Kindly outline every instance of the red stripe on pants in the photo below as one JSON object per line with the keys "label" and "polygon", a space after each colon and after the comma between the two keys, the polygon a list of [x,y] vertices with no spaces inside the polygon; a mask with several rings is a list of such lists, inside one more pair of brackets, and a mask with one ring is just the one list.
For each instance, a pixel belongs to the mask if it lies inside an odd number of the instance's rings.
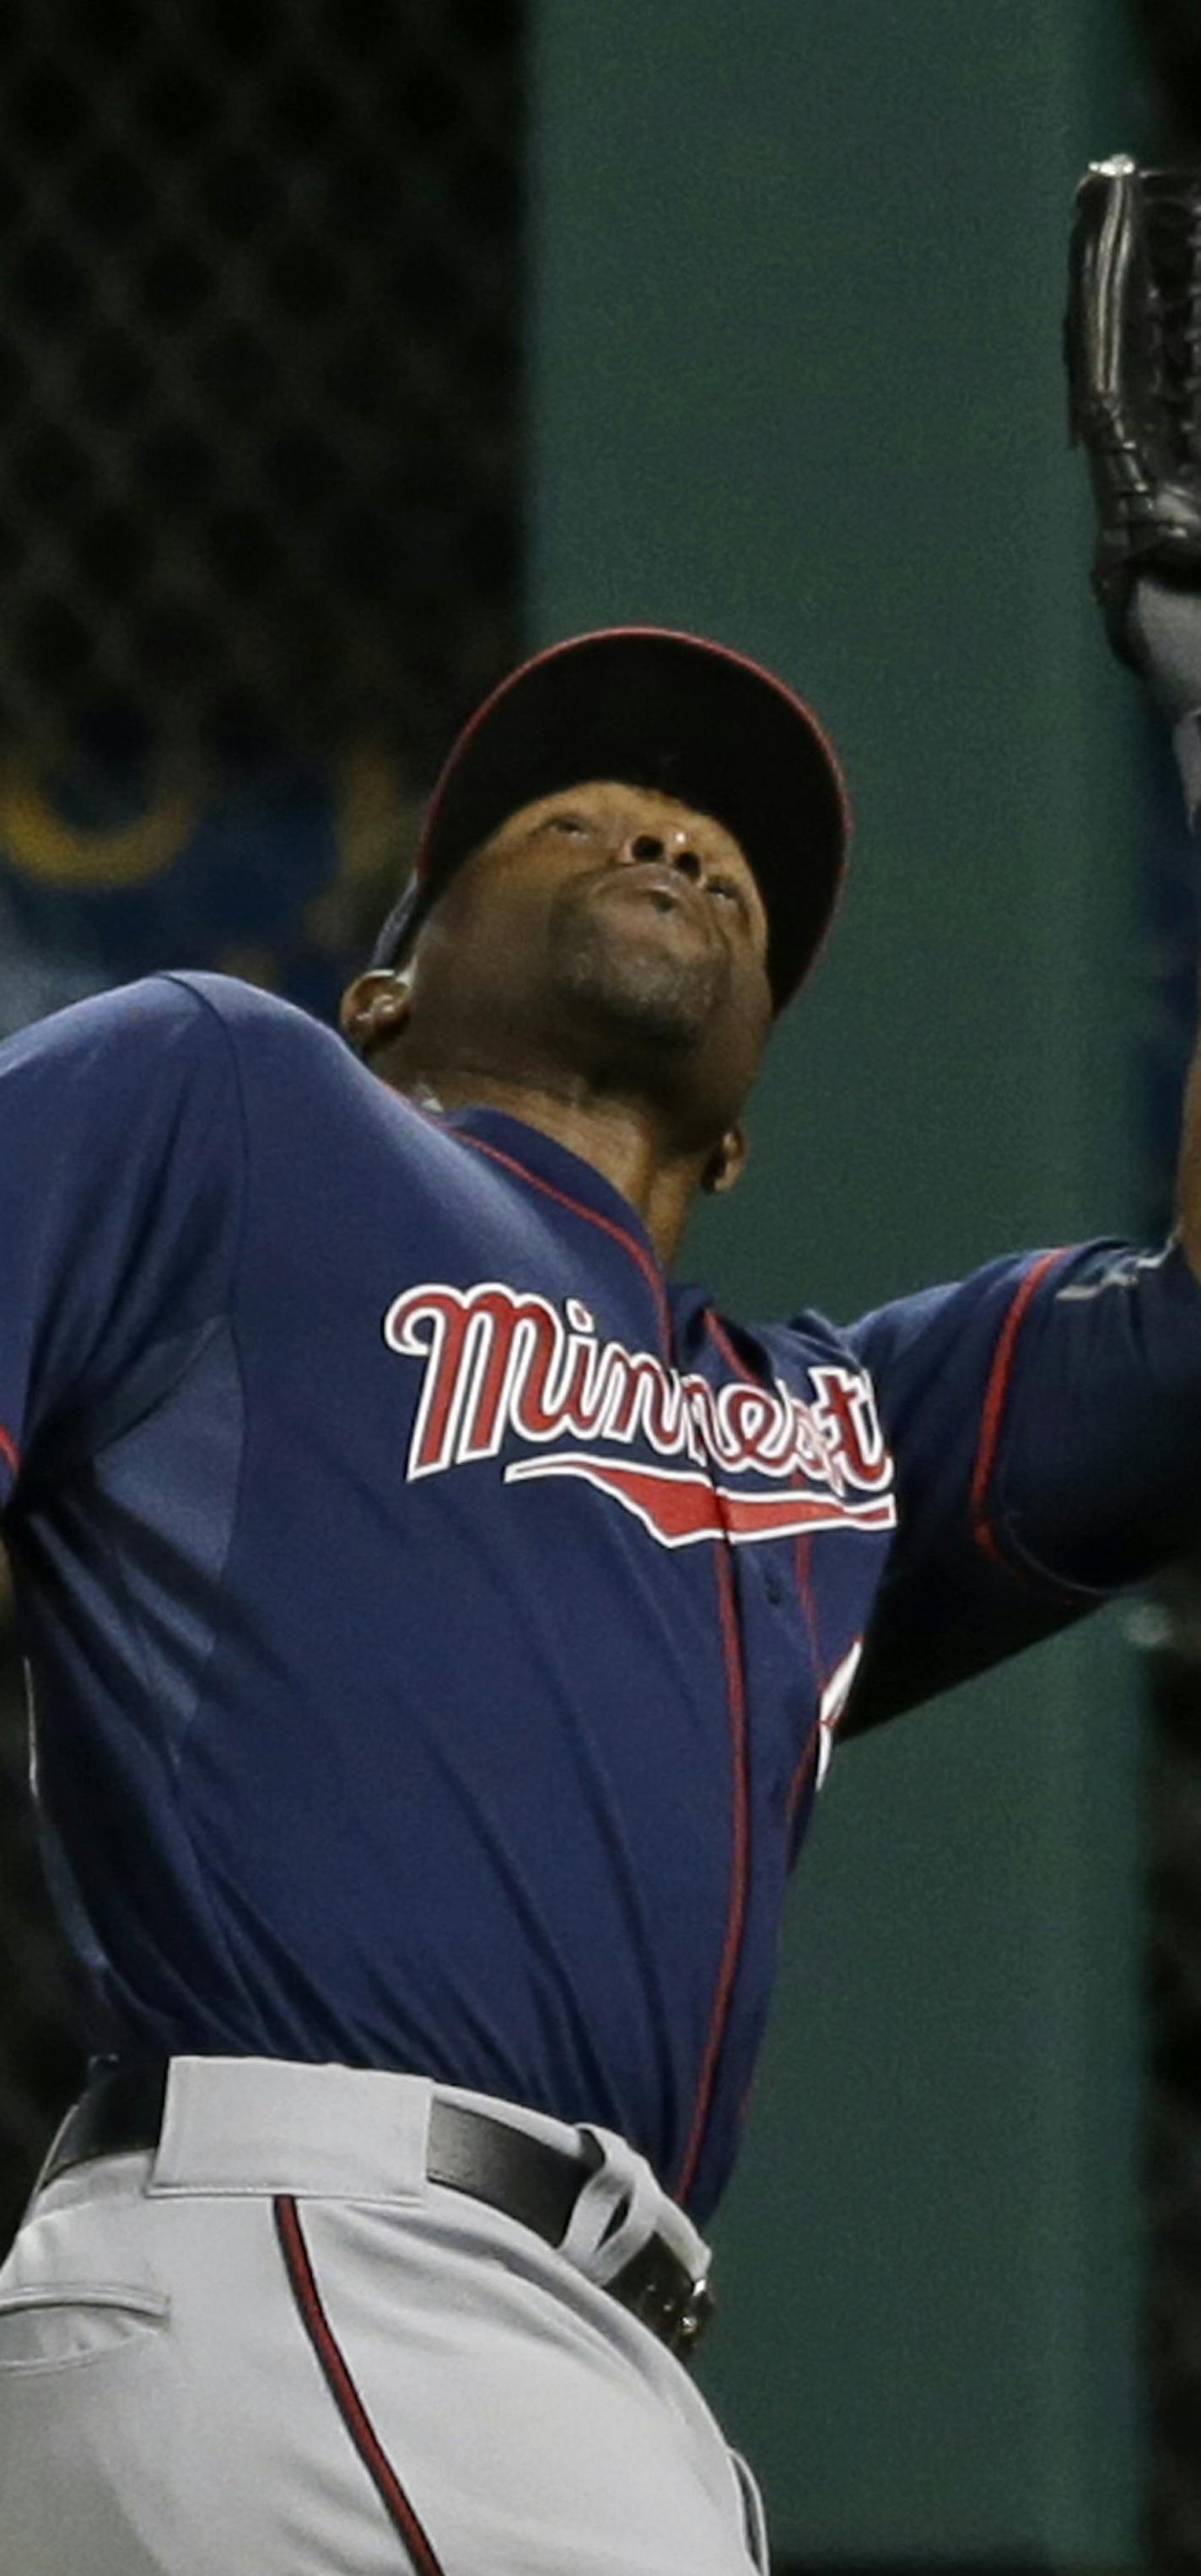
{"label": "red stripe on pants", "polygon": [[340,2414],[389,2517],[404,2542],[419,2576],[445,2576],[429,2539],[376,2434],[322,2303],[294,2197],[278,2196],[273,2203],[276,2230],[293,2296],[307,2335]]}

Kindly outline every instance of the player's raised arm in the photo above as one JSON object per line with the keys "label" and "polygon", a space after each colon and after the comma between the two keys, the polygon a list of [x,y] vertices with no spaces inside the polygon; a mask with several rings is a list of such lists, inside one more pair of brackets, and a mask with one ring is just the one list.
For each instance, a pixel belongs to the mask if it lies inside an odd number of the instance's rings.
{"label": "player's raised arm", "polygon": [[35,1489],[97,1437],[112,1434],[121,1405],[152,1399],[147,1371],[170,1362],[169,1343],[199,1324],[220,1299],[230,1231],[226,1218],[238,1170],[237,1107],[231,1063],[221,1026],[191,989],[172,978],[153,978],[58,1012],[0,1046],[0,1507]]}
{"label": "player's raised arm", "polygon": [[[1176,1231],[1161,1250],[1102,1244],[997,1264],[955,1287],[904,1300],[865,1319],[851,1336],[876,1377],[883,1419],[897,1454],[901,1527],[849,1720],[867,1726],[990,1664],[1152,1573],[1201,1536],[1201,1053],[1188,1081],[1179,1165]],[[1191,827],[1201,826],[1201,372],[1194,323],[1201,283],[1201,178],[1191,173],[1142,170],[1124,156],[1091,167],[1076,194],[1065,339],[1072,432],[1087,456],[1098,520],[1092,580],[1114,651],[1147,682],[1170,723]]]}
{"label": "player's raised arm", "polygon": [[[1122,155],[1091,166],[1076,194],[1065,343],[1071,393],[1071,427],[1087,458],[1097,515],[1093,583],[1114,652],[1145,679],[1170,724],[1191,829],[1201,829],[1201,357],[1194,328],[1201,282],[1201,175],[1188,171],[1142,169]],[[1195,1062],[1187,1091],[1178,1183],[1178,1228],[1191,1267],[1201,1277],[1201,1064]]]}
{"label": "player's raised arm", "polygon": [[907,1709],[1066,1626],[1157,1571],[1201,1537],[1201,1288],[1178,1241],[1155,1252],[1107,1241],[999,1260],[962,1281],[890,1303],[851,1328],[850,1343],[873,1374],[883,1427],[896,1460],[899,1532],[868,1639],[863,1668],[844,1732],[854,1732]]}

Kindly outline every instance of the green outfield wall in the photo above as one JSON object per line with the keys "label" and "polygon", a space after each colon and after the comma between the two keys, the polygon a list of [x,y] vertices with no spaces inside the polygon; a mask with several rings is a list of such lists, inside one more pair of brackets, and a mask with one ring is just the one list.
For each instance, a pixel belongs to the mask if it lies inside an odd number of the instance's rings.
{"label": "green outfield wall", "polygon": [[[1145,105],[1122,58],[1119,0],[857,0],[821,13],[797,0],[539,0],[531,212],[531,644],[610,619],[685,623],[765,658],[814,699],[844,752],[859,816],[854,872],[836,936],[811,993],[775,1041],[742,1193],[698,1224],[685,1264],[751,1315],[814,1301],[840,1317],[1006,1250],[1134,1226],[1130,1050],[1141,997],[1129,935],[1140,824],[1132,692],[1107,658],[1085,593],[1088,529],[1078,464],[1067,454],[1058,349],[1067,204],[1087,157],[1141,142]],[[1140,1681],[1118,1612],[837,1758],[790,1912],[776,2018],[738,2179],[717,2225],[722,2315],[701,2375],[735,2439],[759,2464],[780,2558],[1033,2562],[1098,2570],[1130,2563],[1138,2498],[1137,1865]]]}

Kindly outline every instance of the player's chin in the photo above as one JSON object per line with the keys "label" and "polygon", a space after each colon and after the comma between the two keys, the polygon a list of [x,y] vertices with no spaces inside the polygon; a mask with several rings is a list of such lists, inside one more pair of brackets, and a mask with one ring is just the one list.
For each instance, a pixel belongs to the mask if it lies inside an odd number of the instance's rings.
{"label": "player's chin", "polygon": [[696,1046],[729,1002],[730,960],[721,948],[703,938],[667,938],[638,934],[623,925],[617,936],[608,927],[577,926],[568,951],[561,959],[560,992],[568,1007],[595,1023],[600,1020],[646,1045],[681,1054]]}

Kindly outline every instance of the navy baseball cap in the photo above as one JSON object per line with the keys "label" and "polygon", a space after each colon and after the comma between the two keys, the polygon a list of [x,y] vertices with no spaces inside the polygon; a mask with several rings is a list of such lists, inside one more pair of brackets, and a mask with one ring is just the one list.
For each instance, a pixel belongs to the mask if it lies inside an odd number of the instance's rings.
{"label": "navy baseball cap", "polygon": [[465,725],[449,754],[426,811],[411,878],[380,931],[370,962],[374,968],[398,965],[456,866],[523,805],[585,781],[605,778],[659,790],[720,821],[738,841],[759,884],[769,925],[768,970],[777,1012],[794,996],[823,944],[841,889],[851,831],[851,808],[837,756],[812,710],[781,680],[737,651],[689,633],[651,626],[626,626],[576,635],[539,653],[505,677]]}

